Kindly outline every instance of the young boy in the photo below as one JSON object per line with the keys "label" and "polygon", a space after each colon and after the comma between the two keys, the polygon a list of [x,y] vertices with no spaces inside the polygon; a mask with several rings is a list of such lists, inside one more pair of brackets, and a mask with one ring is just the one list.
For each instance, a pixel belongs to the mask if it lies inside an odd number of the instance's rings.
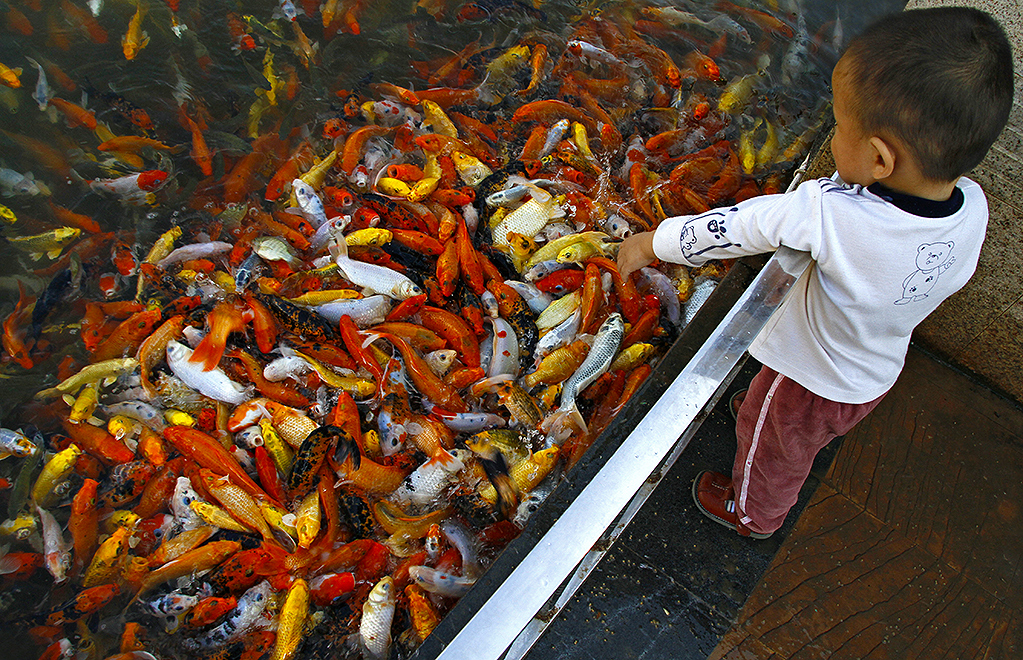
{"label": "young boy", "polygon": [[967,8],[940,8],[909,11],[882,19],[853,40],[835,68],[832,79],[835,130],[831,145],[840,180],[806,181],[791,193],[758,197],[732,207],[664,220],[655,231],[634,236],[623,242],[617,260],[623,277],[656,259],[696,266],[708,260],[773,251],[782,245],[809,252],[814,260],[748,350],[764,367],[751,384],[739,410],[736,431],[739,446],[730,476],[704,471],[693,485],[694,500],[705,515],[745,536],[764,539],[781,526],[811,468],[816,453],[835,437],[846,433],[875,407],[900,374],[913,330],[942,301],[964,285],[975,270],[989,215],[983,190],[963,175],[978,165],[1007,122],[1013,94],[1012,52],[1002,28],[987,13]]}

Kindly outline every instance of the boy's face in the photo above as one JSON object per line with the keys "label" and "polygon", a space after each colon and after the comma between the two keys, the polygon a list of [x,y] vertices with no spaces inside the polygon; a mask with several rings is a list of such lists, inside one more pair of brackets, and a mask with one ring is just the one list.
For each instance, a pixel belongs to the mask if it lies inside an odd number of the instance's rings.
{"label": "boy's face", "polygon": [[874,152],[871,148],[870,137],[862,129],[859,121],[851,109],[855,92],[852,88],[850,78],[847,74],[848,60],[844,56],[836,65],[832,78],[833,100],[833,111],[835,119],[835,126],[831,147],[838,173],[846,183],[866,186],[877,181],[872,175],[874,160]]}

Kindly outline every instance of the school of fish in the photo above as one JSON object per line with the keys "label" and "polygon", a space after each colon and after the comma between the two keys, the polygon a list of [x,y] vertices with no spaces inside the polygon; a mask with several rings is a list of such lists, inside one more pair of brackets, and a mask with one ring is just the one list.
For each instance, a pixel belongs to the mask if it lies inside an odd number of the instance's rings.
{"label": "school of fish", "polygon": [[[797,3],[668,3],[640,0],[583,7],[513,0],[415,0],[374,6],[364,0],[246,3],[214,15],[191,0],[136,0],[116,6],[100,0],[13,0],[3,5],[5,43],[0,50],[0,100],[17,120],[0,127],[0,223],[6,266],[4,293],[0,383],[10,383],[0,441],[0,622],[31,658],[404,658],[426,638],[633,396],[729,268],[717,261],[696,270],[658,263],[623,279],[614,263],[619,240],[665,219],[783,190],[820,131],[827,108],[821,70],[842,44],[839,18],[811,33]],[[424,35],[446,32],[478,38],[434,48]],[[112,77],[86,62],[91,56],[122,74]],[[390,59],[373,37],[401,46]],[[124,83],[160,74],[159,87]]]}

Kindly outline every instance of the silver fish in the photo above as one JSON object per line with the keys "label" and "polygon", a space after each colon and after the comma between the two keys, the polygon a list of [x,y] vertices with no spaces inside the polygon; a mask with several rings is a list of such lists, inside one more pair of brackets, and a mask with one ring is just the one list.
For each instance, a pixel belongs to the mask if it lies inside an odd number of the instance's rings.
{"label": "silver fish", "polygon": [[481,412],[453,413],[436,408],[432,403],[424,400],[423,404],[432,417],[438,419],[449,428],[457,432],[474,433],[490,428],[506,426],[507,422],[502,416],[493,413]]}
{"label": "silver fish", "polygon": [[44,564],[54,579],[54,583],[60,583],[67,579],[67,572],[71,567],[71,544],[64,538],[61,526],[49,512],[37,505],[36,509],[40,519],[43,531],[43,544]]}
{"label": "silver fish", "polygon": [[31,57],[26,56],[26,60],[36,67],[39,73],[39,77],[37,83],[33,96],[33,98],[37,103],[41,111],[45,111],[48,107],[51,96],[45,72],[42,66]]}
{"label": "silver fish", "polygon": [[252,241],[252,246],[255,253],[265,260],[270,261],[284,261],[292,266],[297,266],[300,262],[298,256],[290,245],[284,240],[276,236],[260,236]]}
{"label": "silver fish", "polygon": [[543,147],[541,148],[540,157],[544,157],[552,153],[565,136],[570,128],[571,122],[567,119],[562,118],[553,124],[548,132]]}
{"label": "silver fish", "polygon": [[711,278],[703,276],[699,276],[694,281],[693,290],[691,295],[684,308],[684,327],[689,324],[709,297],[713,292],[717,285],[717,281]]}
{"label": "silver fish", "polygon": [[292,183],[292,188],[298,205],[297,210],[300,215],[312,224],[316,230],[327,221],[323,203],[314,188],[300,179],[295,179]]}
{"label": "silver fish", "polygon": [[427,566],[411,566],[409,573],[411,579],[424,590],[444,596],[457,598],[468,592],[475,582],[474,578],[453,575]]}
{"label": "silver fish", "polygon": [[354,284],[364,289],[364,293],[379,293],[395,299],[404,300],[422,293],[420,287],[407,277],[388,267],[354,260],[347,257],[347,247],[343,242],[334,244],[339,253],[335,256],[335,262],[346,278]]}
{"label": "silver fish", "polygon": [[32,172],[27,172],[23,174],[8,168],[0,168],[0,193],[7,197],[18,195],[36,196],[42,194],[49,195],[49,190],[41,181],[37,181]]}
{"label": "silver fish", "polygon": [[426,505],[435,500],[456,475],[464,466],[464,461],[469,455],[468,450],[456,449],[449,451],[440,448],[434,455],[405,478],[401,485],[391,494],[390,499],[401,504],[413,504]]}
{"label": "silver fish", "polygon": [[550,295],[540,290],[532,283],[515,280],[506,280],[505,283],[518,293],[525,301],[532,311],[536,314],[540,313],[549,306],[553,299]]}
{"label": "silver fish", "polygon": [[194,259],[204,258],[208,259],[225,253],[229,251],[233,248],[233,244],[221,241],[207,241],[209,242],[191,244],[180,247],[174,250],[166,257],[157,262],[157,266],[161,268],[166,268],[167,266]]}
{"label": "silver fish", "polygon": [[670,322],[677,326],[680,319],[681,307],[676,290],[668,276],[655,268],[645,267],[640,269],[640,281],[647,284],[657,297],[661,304],[665,308],[665,312]]}
{"label": "silver fish", "polygon": [[219,368],[215,368],[209,371],[203,371],[202,366],[189,361],[193,351],[179,342],[172,340],[168,344],[166,351],[168,364],[171,370],[180,380],[193,389],[213,399],[227,403],[238,405],[247,401],[252,398],[250,392],[244,387],[233,381]]}
{"label": "silver fish", "polygon": [[249,449],[253,449],[258,446],[264,446],[264,441],[261,429],[257,426],[253,425],[245,428],[236,433],[234,437],[236,444]]}
{"label": "silver fish", "polygon": [[582,315],[581,310],[577,308],[563,321],[549,330],[539,339],[533,353],[536,364],[556,349],[566,346],[571,343],[578,333]]}
{"label": "silver fish", "polygon": [[632,228],[626,220],[614,212],[610,215],[598,220],[598,224],[606,233],[615,238],[623,239],[632,235]]}
{"label": "silver fish", "polygon": [[624,336],[624,322],[621,314],[616,312],[608,317],[599,328],[593,343],[582,364],[563,384],[559,409],[545,419],[541,427],[547,433],[556,428],[563,429],[568,419],[572,420],[578,428],[585,430],[586,426],[575,402],[576,395],[607,370],[617,353]]}
{"label": "silver fish", "polygon": [[3,428],[0,431],[0,460],[10,456],[21,457],[32,455],[37,449],[36,445],[21,432]]}
{"label": "silver fish", "polygon": [[507,206],[511,206],[515,205],[521,201],[523,197],[530,192],[530,188],[524,184],[518,184],[493,193],[487,196],[485,200],[486,204],[493,207]]}
{"label": "silver fish", "polygon": [[480,549],[472,532],[463,524],[453,519],[446,519],[440,523],[441,531],[450,544],[458,550],[461,558],[462,574],[469,578],[478,578],[482,571],[479,554]]}
{"label": "silver fish", "polygon": [[352,219],[350,215],[345,215],[341,216],[336,216],[327,220],[324,224],[317,228],[310,240],[310,250],[316,253],[320,252],[332,240],[343,240],[343,232]]}
{"label": "silver fish", "polygon": [[110,416],[118,415],[122,415],[145,424],[150,427],[155,431],[162,432],[166,426],[166,424],[161,413],[153,406],[143,401],[124,401],[103,406],[103,410]]}
{"label": "silver fish", "polygon": [[280,357],[272,361],[265,366],[263,372],[264,378],[272,382],[279,382],[289,378],[294,378],[309,373],[314,370],[313,366],[305,359],[296,355]]}
{"label": "silver fish", "polygon": [[261,258],[258,253],[254,251],[241,263],[235,273],[235,285],[236,293],[240,293],[246,290],[257,274],[257,270],[262,264]]}
{"label": "silver fish", "polygon": [[363,328],[378,324],[384,321],[391,307],[390,299],[386,296],[377,294],[358,299],[340,300],[308,308],[333,324],[337,324],[342,316],[348,315],[358,327]]}
{"label": "silver fish", "polygon": [[364,657],[374,660],[381,660],[388,657],[391,641],[391,629],[395,608],[394,582],[390,576],[386,576],[375,585],[368,596],[363,608],[359,629],[360,644],[364,653]]}

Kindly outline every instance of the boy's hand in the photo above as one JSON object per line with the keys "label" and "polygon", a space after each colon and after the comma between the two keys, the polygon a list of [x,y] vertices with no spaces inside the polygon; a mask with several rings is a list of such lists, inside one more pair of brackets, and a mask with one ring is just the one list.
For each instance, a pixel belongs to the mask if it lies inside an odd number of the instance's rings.
{"label": "boy's hand", "polygon": [[617,258],[618,269],[622,279],[627,279],[631,273],[652,263],[656,258],[653,249],[653,242],[654,232],[644,232],[625,239],[619,248]]}

